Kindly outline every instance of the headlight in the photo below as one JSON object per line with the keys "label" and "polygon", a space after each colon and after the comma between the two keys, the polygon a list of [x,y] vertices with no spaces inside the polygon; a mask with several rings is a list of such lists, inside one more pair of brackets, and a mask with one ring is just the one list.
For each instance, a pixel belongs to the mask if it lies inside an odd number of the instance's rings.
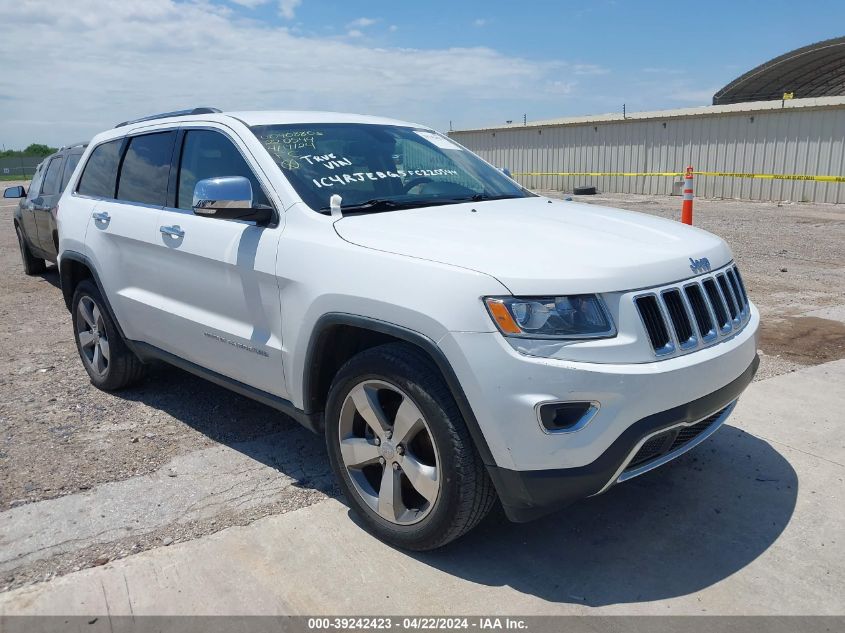
{"label": "headlight", "polygon": [[595,295],[570,295],[553,297],[487,297],[484,301],[491,316],[504,335],[528,338],[540,338],[579,339],[609,337],[614,336],[616,332],[611,318],[601,299]]}

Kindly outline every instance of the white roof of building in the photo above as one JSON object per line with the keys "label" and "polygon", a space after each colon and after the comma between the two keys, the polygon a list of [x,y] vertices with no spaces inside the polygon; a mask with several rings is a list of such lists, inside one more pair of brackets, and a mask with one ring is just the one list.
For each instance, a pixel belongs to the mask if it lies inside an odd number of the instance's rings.
{"label": "white roof of building", "polygon": [[463,132],[514,129],[529,127],[546,127],[628,121],[632,120],[665,119],[681,117],[708,116],[735,113],[749,113],[784,109],[840,107],[845,106],[845,97],[838,96],[801,99],[752,102],[713,106],[704,106],[676,109],[628,113],[623,117],[622,112],[532,121],[525,124],[518,122],[497,126],[458,129],[452,132]]}

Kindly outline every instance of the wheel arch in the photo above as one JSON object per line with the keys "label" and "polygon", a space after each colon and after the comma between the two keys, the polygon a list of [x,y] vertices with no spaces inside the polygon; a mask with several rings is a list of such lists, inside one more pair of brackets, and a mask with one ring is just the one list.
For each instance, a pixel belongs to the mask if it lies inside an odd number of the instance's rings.
{"label": "wheel arch", "polygon": [[323,411],[331,382],[340,367],[350,358],[361,351],[382,344],[392,342],[406,342],[420,349],[436,366],[449,389],[462,415],[484,465],[495,465],[495,461],[468,400],[447,357],[432,339],[416,331],[391,323],[368,317],[345,313],[326,313],[316,321],[306,351],[303,380],[303,406],[306,414],[316,416]]}
{"label": "wheel arch", "polygon": [[19,207],[15,208],[15,213],[13,217],[13,227],[17,230],[27,246],[32,250],[33,246],[38,247],[32,241],[25,228],[22,215]]}
{"label": "wheel arch", "polygon": [[96,276],[93,265],[84,255],[74,252],[66,252],[61,255],[59,266],[60,284],[65,304],[69,311],[72,309],[72,301],[76,288],[81,281],[88,278],[93,279],[102,295],[102,288]]}
{"label": "wheel arch", "polygon": [[69,311],[72,310],[72,300],[77,287],[84,279],[91,279],[98,289],[109,316],[119,333],[129,347],[135,351],[131,343],[126,337],[109,301],[108,297],[103,287],[96,269],[91,260],[84,255],[75,251],[66,251],[61,254],[59,265],[60,283],[65,304]]}

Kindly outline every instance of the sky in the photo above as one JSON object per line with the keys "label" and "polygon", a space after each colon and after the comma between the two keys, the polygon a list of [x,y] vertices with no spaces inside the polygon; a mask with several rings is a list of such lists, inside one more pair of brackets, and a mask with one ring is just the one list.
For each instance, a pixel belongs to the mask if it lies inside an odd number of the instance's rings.
{"label": "sky", "polygon": [[369,0],[113,0],[0,0],[0,146],[19,149],[33,142],[59,145],[87,139],[123,120],[176,109],[210,105],[224,110],[311,109],[383,115],[449,130],[515,121],[612,112],[649,110],[708,105],[717,90],[747,70],[782,53],[813,42],[845,34],[845,2],[820,0],[790,1],[713,0],[698,3],[612,0],[574,1],[427,0],[420,2]]}

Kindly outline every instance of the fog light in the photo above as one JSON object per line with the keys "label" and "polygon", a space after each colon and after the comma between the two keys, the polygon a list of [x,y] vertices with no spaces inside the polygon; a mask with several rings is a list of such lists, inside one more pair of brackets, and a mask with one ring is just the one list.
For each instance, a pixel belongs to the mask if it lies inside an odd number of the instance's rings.
{"label": "fog light", "polygon": [[572,402],[559,402],[541,403],[537,408],[538,415],[541,426],[547,433],[565,433],[578,431],[586,426],[599,410],[599,403],[592,401],[574,401]]}

